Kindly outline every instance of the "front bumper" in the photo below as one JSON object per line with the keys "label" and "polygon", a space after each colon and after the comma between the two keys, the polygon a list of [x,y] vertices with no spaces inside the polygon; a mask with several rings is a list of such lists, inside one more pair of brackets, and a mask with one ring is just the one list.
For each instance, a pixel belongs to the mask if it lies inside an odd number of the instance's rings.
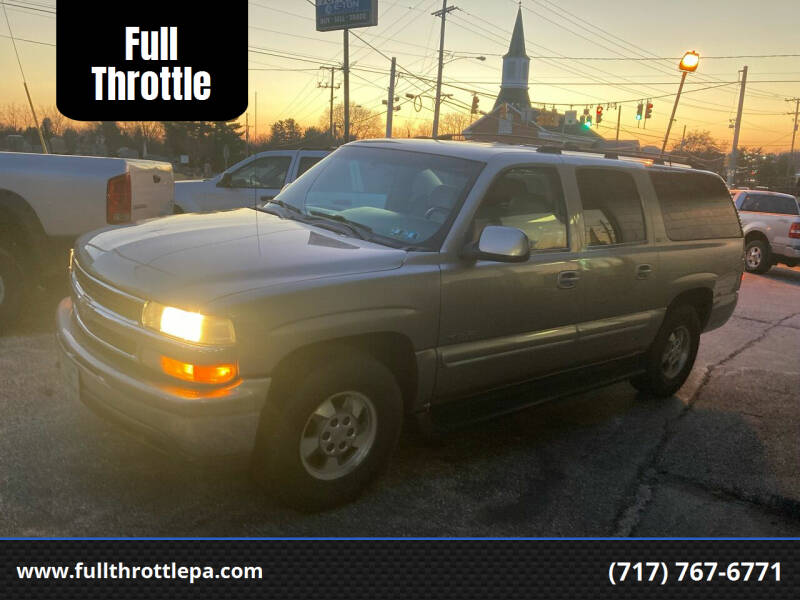
{"label": "front bumper", "polygon": [[68,297],[62,300],[57,309],[57,338],[63,360],[69,361],[77,370],[77,392],[82,402],[100,415],[121,425],[130,432],[145,438],[165,450],[174,450],[181,454],[202,459],[215,458],[241,458],[250,455],[254,446],[261,412],[270,387],[271,379],[245,379],[227,387],[208,390],[201,390],[145,380],[139,376],[131,376],[115,365],[91,352],[81,342],[83,334],[75,320],[72,300]]}

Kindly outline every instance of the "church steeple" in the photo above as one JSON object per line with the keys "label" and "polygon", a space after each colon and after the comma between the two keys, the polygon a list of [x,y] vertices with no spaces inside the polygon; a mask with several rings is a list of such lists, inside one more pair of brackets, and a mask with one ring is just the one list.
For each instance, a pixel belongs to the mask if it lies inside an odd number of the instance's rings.
{"label": "church steeple", "polygon": [[528,92],[528,84],[530,64],[530,59],[526,53],[521,6],[518,11],[508,53],[503,58],[503,73],[500,93],[495,104],[495,108],[504,103],[510,104],[519,109],[527,109],[531,108]]}

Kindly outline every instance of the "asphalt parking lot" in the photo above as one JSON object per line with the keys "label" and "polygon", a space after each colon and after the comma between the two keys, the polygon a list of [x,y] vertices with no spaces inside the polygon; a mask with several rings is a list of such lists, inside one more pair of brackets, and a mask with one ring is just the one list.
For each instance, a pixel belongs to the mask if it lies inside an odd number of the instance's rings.
{"label": "asphalt parking lot", "polygon": [[354,504],[311,516],[280,507],[254,486],[244,472],[192,465],[144,446],[100,420],[83,407],[69,403],[60,391],[52,319],[56,298],[50,293],[31,304],[22,319],[0,342],[0,536],[707,536],[799,536],[800,530],[800,269],[774,268],[766,275],[745,275],[738,310],[725,327],[702,337],[699,358],[689,381],[676,396],[662,402],[639,396],[626,382],[452,433],[433,448],[406,434],[387,473]]}

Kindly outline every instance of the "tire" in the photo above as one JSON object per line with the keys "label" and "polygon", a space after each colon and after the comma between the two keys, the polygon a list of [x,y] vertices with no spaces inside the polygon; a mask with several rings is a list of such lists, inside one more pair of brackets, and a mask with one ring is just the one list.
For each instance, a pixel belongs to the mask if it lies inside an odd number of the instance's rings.
{"label": "tire", "polygon": [[24,295],[25,283],[21,268],[12,254],[0,247],[0,333],[16,318],[20,309]]}
{"label": "tire", "polygon": [[687,305],[679,305],[669,311],[657,335],[645,357],[646,372],[631,379],[631,384],[640,391],[659,398],[669,397],[679,390],[686,380],[693,367],[698,350],[701,326],[695,309]]}
{"label": "tire", "polygon": [[766,273],[772,266],[772,259],[770,246],[766,241],[759,239],[753,239],[746,245],[745,254],[745,267],[748,272],[760,274]]}
{"label": "tire", "polygon": [[[295,385],[284,384],[280,389],[290,390],[268,405],[262,417],[256,449],[253,458],[253,473],[256,479],[285,503],[300,510],[317,511],[333,507],[353,500],[387,463],[399,437],[403,420],[403,405],[401,392],[393,375],[382,363],[367,355],[343,349],[320,360],[309,361],[307,370],[311,373]],[[341,358],[327,358],[338,354]]]}

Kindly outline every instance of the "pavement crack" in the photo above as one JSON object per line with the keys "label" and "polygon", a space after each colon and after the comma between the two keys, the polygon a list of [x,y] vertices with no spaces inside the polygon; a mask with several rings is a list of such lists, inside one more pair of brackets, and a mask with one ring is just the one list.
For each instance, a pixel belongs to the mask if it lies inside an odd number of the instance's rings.
{"label": "pavement crack", "polygon": [[[647,507],[652,499],[655,487],[660,483],[656,467],[662,456],[665,448],[671,439],[680,421],[693,409],[695,404],[717,370],[767,337],[769,333],[787,321],[800,315],[800,311],[774,322],[757,336],[715,363],[707,367],[700,383],[688,399],[686,404],[676,416],[665,420],[662,436],[637,470],[636,476],[630,487],[629,497],[631,501],[620,508],[614,521],[612,533],[613,537],[628,537],[633,535]],[[787,498],[776,498],[775,502],[779,504],[788,502],[800,505]],[[792,509],[792,514],[800,515],[800,510]]]}

